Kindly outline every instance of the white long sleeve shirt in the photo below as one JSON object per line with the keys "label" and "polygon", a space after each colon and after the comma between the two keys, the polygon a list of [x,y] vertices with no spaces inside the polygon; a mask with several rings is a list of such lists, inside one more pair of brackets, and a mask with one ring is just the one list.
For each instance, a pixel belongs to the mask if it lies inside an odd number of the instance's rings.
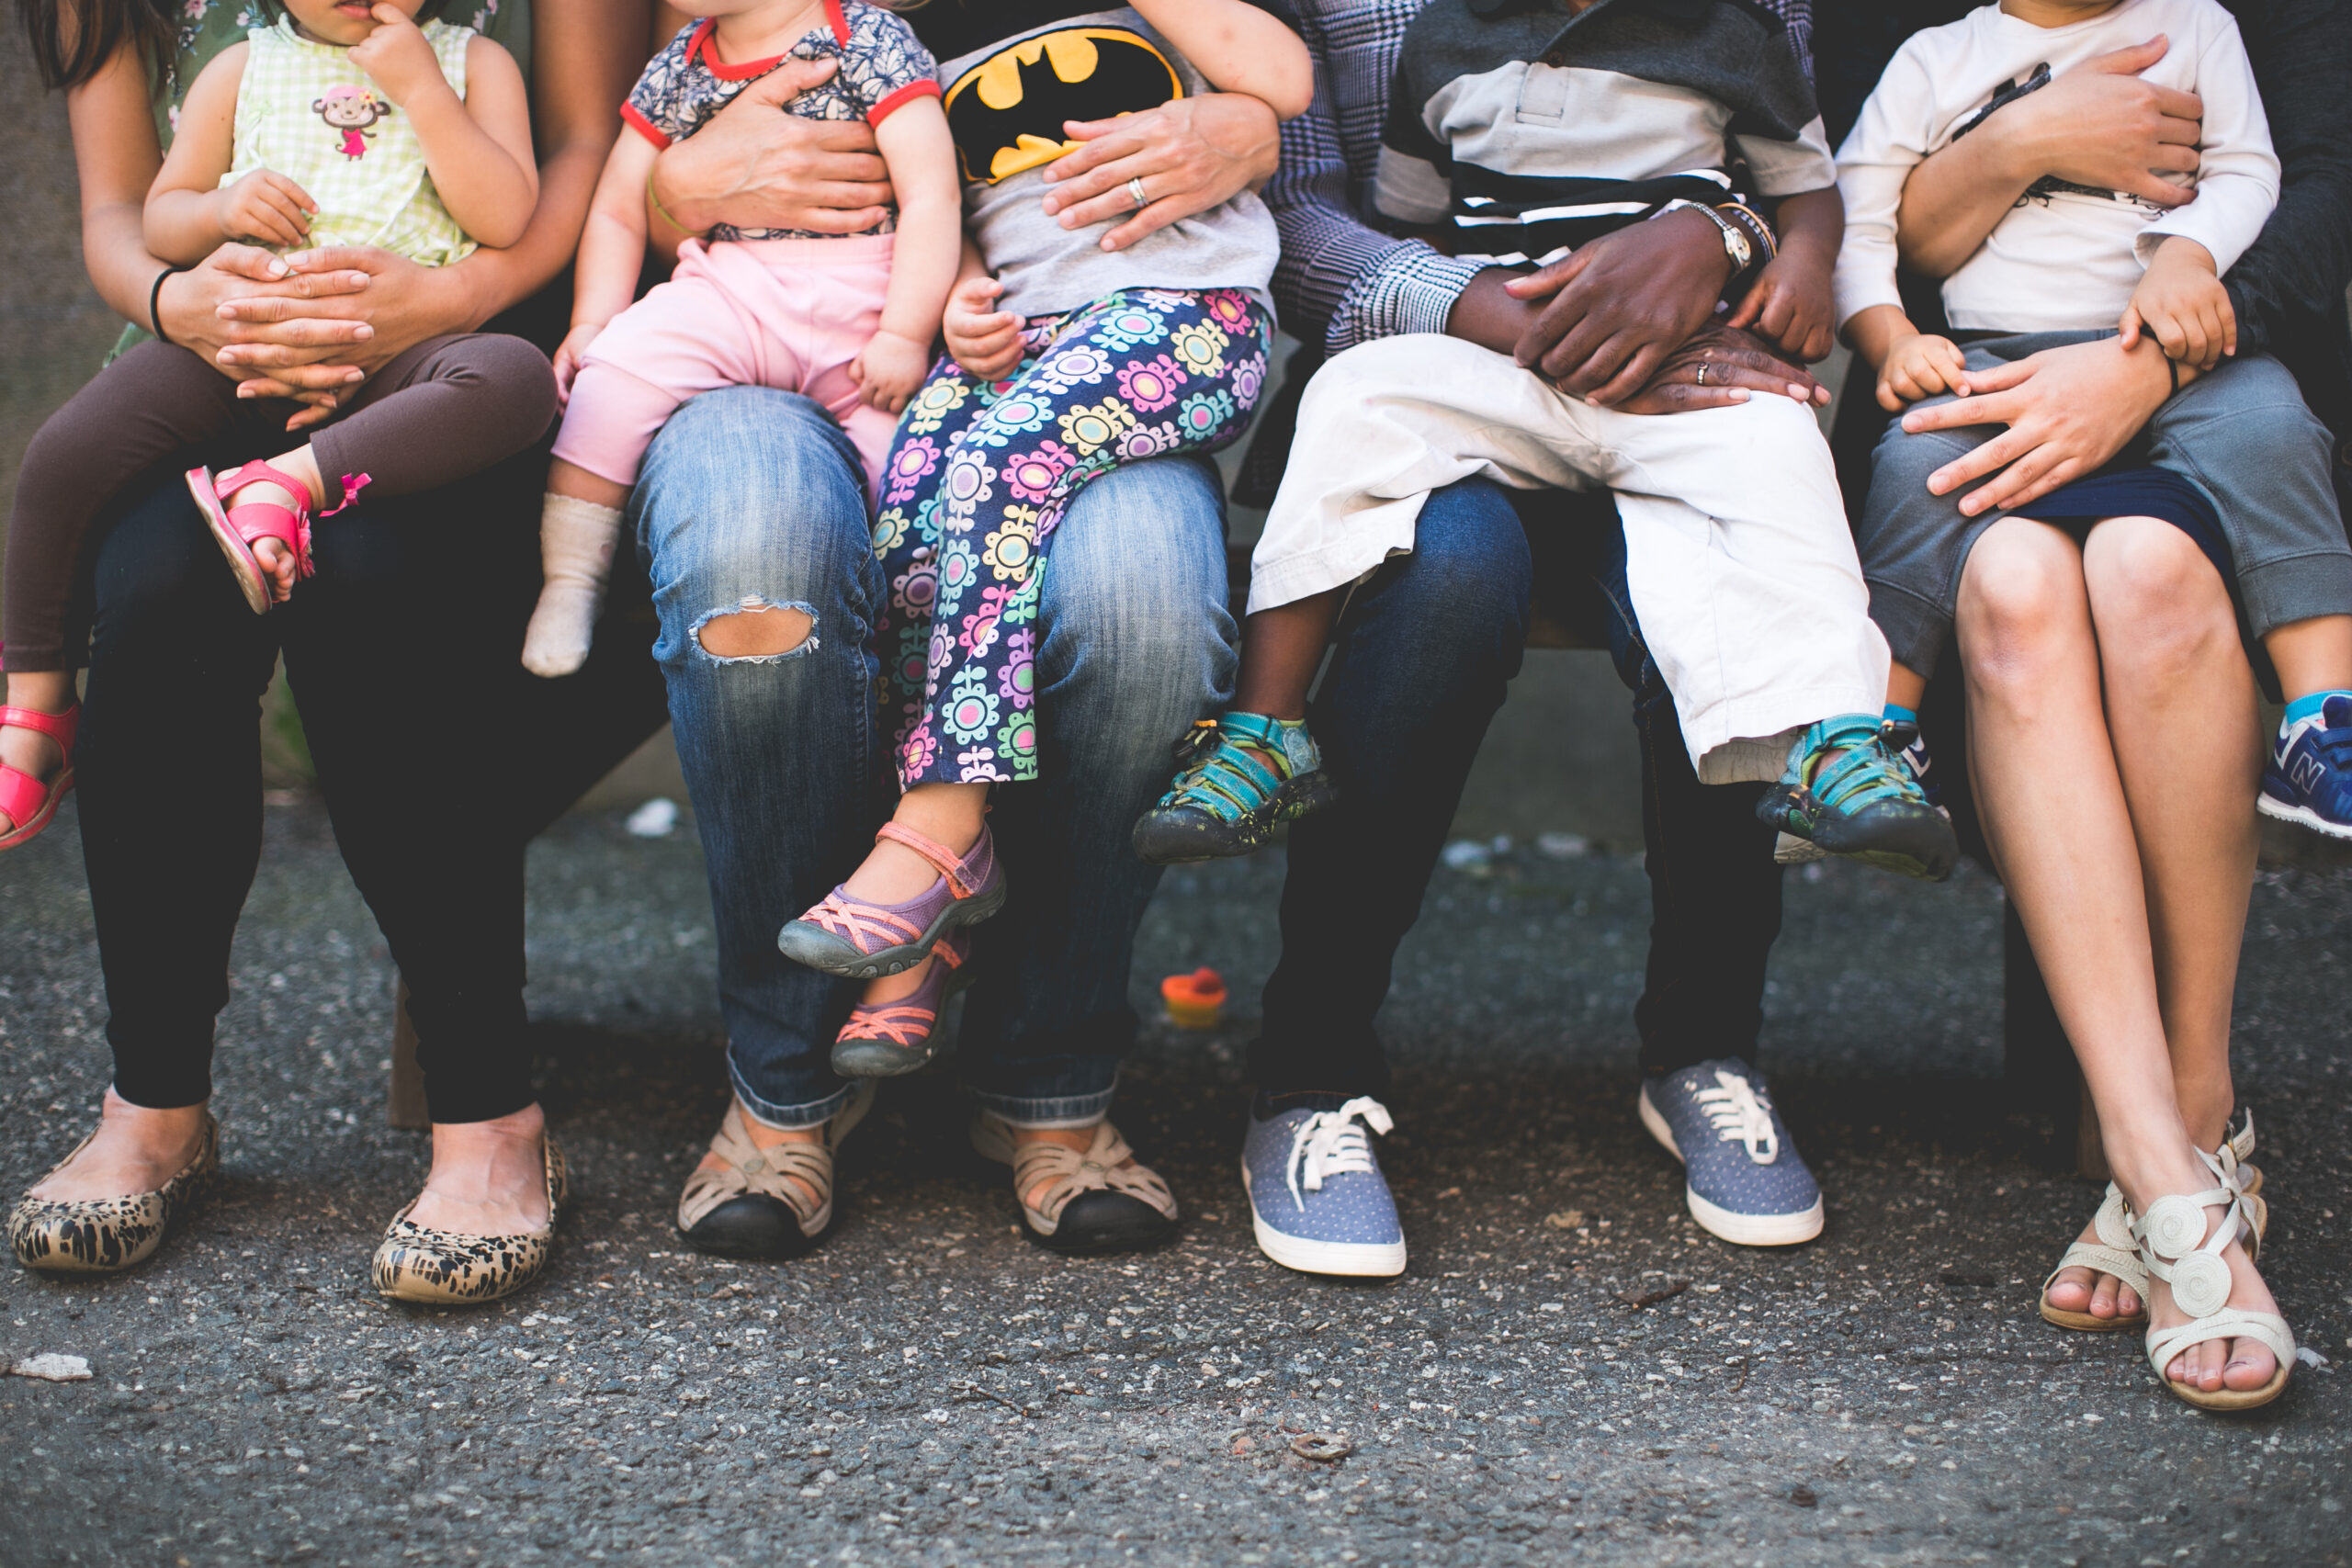
{"label": "white long sleeve shirt", "polygon": [[1896,286],[1897,215],[1905,183],[1914,166],[1954,140],[2000,93],[2164,33],[2171,47],[2143,78],[2199,95],[2205,107],[2193,201],[2169,211],[2120,193],[2093,192],[2049,180],[2038,182],[1942,287],[1947,314],[1954,329],[2015,332],[2079,330],[2115,326],[2157,244],[2175,234],[2203,244],[2223,274],[2255,240],[2278,198],[2280,171],[2251,68],[2233,19],[2216,0],[2128,0],[2091,20],[2059,28],[2037,28],[1988,5],[1956,22],[1913,36],[1892,60],[1838,157],[1848,226],[1834,278],[1839,325],[1865,308],[1901,303]]}

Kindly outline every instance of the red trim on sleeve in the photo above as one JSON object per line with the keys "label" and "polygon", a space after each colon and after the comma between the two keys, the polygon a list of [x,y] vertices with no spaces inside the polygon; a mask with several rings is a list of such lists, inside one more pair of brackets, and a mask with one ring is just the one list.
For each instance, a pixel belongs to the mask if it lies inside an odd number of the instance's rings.
{"label": "red trim on sleeve", "polygon": [[698,56],[704,67],[718,79],[729,81],[743,80],[763,75],[776,67],[786,56],[782,54],[753,62],[730,65],[719,60],[715,42],[716,18],[706,18],[687,46],[687,57],[691,60]]}
{"label": "red trim on sleeve", "polygon": [[913,101],[926,96],[938,97],[943,94],[939,84],[932,78],[923,78],[909,84],[890,95],[869,109],[865,117],[869,126],[877,126],[891,114]]}
{"label": "red trim on sleeve", "polygon": [[851,42],[852,30],[845,15],[842,0],[826,0],[826,7],[829,18],[837,44],[845,47]]}
{"label": "red trim on sleeve", "polygon": [[658,150],[664,150],[671,144],[672,139],[650,121],[633,104],[625,102],[618,112],[625,124],[636,130]]}

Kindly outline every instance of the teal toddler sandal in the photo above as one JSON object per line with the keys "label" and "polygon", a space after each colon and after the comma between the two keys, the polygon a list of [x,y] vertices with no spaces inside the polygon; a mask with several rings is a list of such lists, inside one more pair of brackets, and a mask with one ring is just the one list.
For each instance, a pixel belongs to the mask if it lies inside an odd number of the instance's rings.
{"label": "teal toddler sandal", "polygon": [[1199,721],[1175,749],[1181,770],[1166,795],[1136,823],[1132,840],[1138,858],[1152,864],[1170,864],[1244,855],[1262,848],[1277,827],[1332,804],[1338,793],[1304,722],[1231,711],[1217,721]]}
{"label": "teal toddler sandal", "polygon": [[1816,722],[1794,743],[1782,778],[1766,791],[1757,809],[1759,818],[1788,835],[1809,841],[1826,853],[1849,857],[1910,876],[1939,882],[1948,878],[1958,860],[1958,845],[1951,822],[1928,799],[1901,756],[1913,737],[1912,726],[1882,723],[1876,716],[1851,713]]}

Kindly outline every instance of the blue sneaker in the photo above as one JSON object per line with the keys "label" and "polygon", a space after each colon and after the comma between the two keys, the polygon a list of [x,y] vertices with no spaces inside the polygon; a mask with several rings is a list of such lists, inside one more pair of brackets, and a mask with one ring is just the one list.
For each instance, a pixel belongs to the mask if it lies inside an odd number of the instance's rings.
{"label": "blue sneaker", "polygon": [[2298,824],[2335,839],[2352,839],[2352,696],[2337,694],[2328,696],[2320,714],[2281,727],[2266,768],[2256,806],[2262,814]]}
{"label": "blue sneaker", "polygon": [[1726,1241],[1747,1246],[1784,1246],[1813,1240],[1824,1227],[1824,1206],[1815,1181],[1796,1151],[1770,1100],[1763,1077],[1753,1066],[1736,1058],[1721,1058],[1645,1080],[1637,1101],[1641,1121],[1656,1140],[1686,1164],[1688,1209],[1702,1227]]}
{"label": "blue sneaker", "polygon": [[1393,1121],[1384,1106],[1369,1097],[1316,1096],[1275,1114],[1264,1100],[1253,1106],[1240,1168],[1250,1201],[1256,1241],[1267,1257],[1287,1268],[1315,1274],[1384,1277],[1404,1272],[1408,1249],[1394,1201],[1366,1133],[1389,1133]]}

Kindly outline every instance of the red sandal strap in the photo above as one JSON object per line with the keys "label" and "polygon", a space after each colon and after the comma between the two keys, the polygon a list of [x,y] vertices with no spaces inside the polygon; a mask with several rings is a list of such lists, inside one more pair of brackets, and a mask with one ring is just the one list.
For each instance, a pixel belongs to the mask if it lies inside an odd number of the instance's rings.
{"label": "red sandal strap", "polygon": [[975,890],[966,878],[964,872],[964,859],[939,843],[894,821],[885,822],[876,834],[876,841],[892,840],[912,850],[934,866],[957,899],[970,897]]}
{"label": "red sandal strap", "polygon": [[[232,525],[248,545],[261,538],[277,538],[295,550],[298,580],[314,575],[308,484],[257,458],[214,480],[215,491]],[[241,505],[233,504],[231,498],[256,482],[269,482],[286,491],[296,502],[292,508],[275,502],[253,502]]]}
{"label": "red sandal strap", "polygon": [[11,825],[7,831],[18,830],[38,816],[46,806],[56,781],[45,783],[14,767],[0,764],[0,815],[5,815]]}
{"label": "red sandal strap", "polygon": [[22,707],[0,706],[0,728],[23,728],[40,733],[56,740],[70,758],[78,727],[79,707],[77,704],[60,714],[51,714]]}

